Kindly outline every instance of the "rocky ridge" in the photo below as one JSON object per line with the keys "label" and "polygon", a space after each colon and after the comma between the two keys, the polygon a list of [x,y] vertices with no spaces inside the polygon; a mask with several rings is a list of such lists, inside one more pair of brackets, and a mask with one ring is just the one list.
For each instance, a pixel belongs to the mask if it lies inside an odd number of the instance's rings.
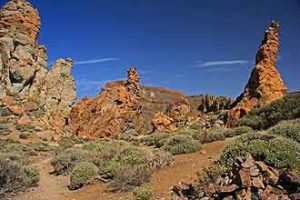
{"label": "rocky ridge", "polygon": [[287,93],[287,89],[279,73],[276,68],[276,63],[278,55],[279,47],[279,22],[273,21],[270,26],[265,32],[265,35],[261,45],[256,55],[256,63],[255,67],[252,72],[249,80],[245,88],[243,93],[239,96],[233,104],[233,107],[228,114],[228,119],[227,126],[234,126],[238,120],[251,110],[256,106],[262,106],[267,104],[275,100],[283,97]]}
{"label": "rocky ridge", "polygon": [[[74,104],[76,97],[75,83],[71,74],[72,60],[58,60],[54,65],[50,71],[48,71],[47,59],[48,59],[46,47],[38,44],[38,39],[40,30],[41,22],[38,11],[26,0],[11,0],[1,8],[0,13],[0,102],[2,110],[8,108],[12,117],[9,118],[24,124],[36,124],[44,129],[48,129],[55,132],[62,132],[69,114],[71,106]],[[60,123],[51,123],[55,121]]]}

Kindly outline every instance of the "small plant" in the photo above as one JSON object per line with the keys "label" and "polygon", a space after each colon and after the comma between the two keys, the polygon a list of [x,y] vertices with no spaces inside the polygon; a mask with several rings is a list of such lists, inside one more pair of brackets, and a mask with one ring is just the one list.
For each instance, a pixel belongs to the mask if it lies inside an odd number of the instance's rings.
{"label": "small plant", "polygon": [[167,152],[160,150],[155,150],[154,149],[153,154],[149,160],[151,168],[155,169],[159,169],[164,168],[170,166],[173,160],[172,156],[173,155],[168,152]]}
{"label": "small plant", "polygon": [[21,133],[19,136],[20,139],[24,139],[24,140],[29,138],[30,136],[30,134],[28,133]]}
{"label": "small plant", "polygon": [[133,190],[133,193],[136,200],[151,200],[153,197],[152,191],[150,187],[148,186],[141,186],[143,187],[139,187]]}
{"label": "small plant", "polygon": [[233,129],[225,129],[224,134],[226,138],[228,138],[242,135],[250,132],[254,130],[250,127],[244,126],[240,126],[238,127],[237,127]]}
{"label": "small plant", "polygon": [[203,171],[202,176],[201,174],[198,184],[199,182],[200,186],[202,185],[206,185],[210,183],[215,183],[218,179],[222,175],[228,170],[225,166],[219,163],[217,163],[212,165],[208,168],[205,168]]}
{"label": "small plant", "polygon": [[269,128],[269,133],[272,134],[280,136],[289,138],[299,143],[300,143],[300,120],[298,119],[299,120],[283,121],[281,122],[276,125],[270,129]]}
{"label": "small plant", "polygon": [[28,178],[21,164],[7,160],[0,159],[0,164],[0,194],[23,191],[27,188],[28,188]]}
{"label": "small plant", "polygon": [[265,161],[265,162],[270,165],[278,168],[289,167],[293,168],[300,167],[300,145],[296,142],[286,138],[281,137],[277,137],[270,135],[262,133],[252,133],[241,136],[239,139],[226,146],[221,156],[221,161],[227,165],[231,165],[234,163],[234,159],[241,156],[245,156],[248,152],[257,160]]}
{"label": "small plant", "polygon": [[56,156],[51,160],[51,164],[54,168],[54,173],[57,175],[67,175],[72,172],[75,166],[79,163],[87,160],[88,158],[88,152],[83,150],[72,148],[70,148]]}
{"label": "small plant", "polygon": [[32,146],[30,147],[33,148],[35,151],[40,152],[48,152],[52,150],[50,145],[48,143],[42,142],[35,142],[28,145]]}
{"label": "small plant", "polygon": [[212,128],[214,129],[204,130],[200,132],[196,132],[193,134],[193,138],[198,140],[202,143],[208,143],[216,141],[223,140],[225,139],[224,130],[220,128]]}
{"label": "small plant", "polygon": [[75,190],[80,188],[92,181],[97,177],[98,173],[98,168],[93,163],[89,162],[82,162],[77,165],[72,172],[70,178],[70,185],[69,187],[71,190]]}
{"label": "small plant", "polygon": [[254,129],[266,129],[277,124],[279,122],[283,120],[287,120],[296,119],[300,117],[300,94],[290,94],[263,107],[254,109],[246,115],[240,120],[238,124],[244,126],[249,126],[253,128]]}
{"label": "small plant", "polygon": [[149,181],[151,176],[151,171],[148,165],[140,164],[138,165],[123,165],[119,166],[117,170],[114,178],[110,184],[109,187],[111,191],[129,191],[135,188],[140,186],[145,183]]}
{"label": "small plant", "polygon": [[40,179],[39,173],[37,169],[35,168],[29,167],[25,167],[24,170],[28,179],[28,183],[30,187],[34,187],[37,186]]}
{"label": "small plant", "polygon": [[161,132],[158,132],[154,133],[150,135],[143,139],[143,143],[144,141],[145,145],[150,146],[154,146],[158,148],[162,147],[166,141],[170,136],[170,134],[168,133]]}
{"label": "small plant", "polygon": [[5,136],[9,135],[10,133],[9,129],[6,125],[0,124],[0,135]]}
{"label": "small plant", "polygon": [[194,139],[190,136],[180,135],[175,135],[167,140],[165,144],[162,147],[162,149],[171,153],[174,155],[181,154],[186,154],[195,152],[200,150],[201,149],[201,145],[200,142]]}
{"label": "small plant", "polygon": [[22,132],[30,132],[35,130],[35,127],[31,125],[18,125],[17,124],[16,129]]}

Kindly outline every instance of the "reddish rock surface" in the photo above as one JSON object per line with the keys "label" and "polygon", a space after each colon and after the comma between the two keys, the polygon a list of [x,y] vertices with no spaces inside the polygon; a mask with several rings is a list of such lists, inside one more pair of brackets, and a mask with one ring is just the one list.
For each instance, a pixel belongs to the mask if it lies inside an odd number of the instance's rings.
{"label": "reddish rock surface", "polygon": [[27,122],[31,121],[38,125],[56,132],[63,132],[64,127],[68,124],[68,118],[71,108],[75,101],[76,97],[75,83],[71,74],[72,62],[69,60],[58,60],[49,72],[48,70],[47,59],[47,52],[45,47],[38,44],[38,39],[41,23],[38,11],[26,0],[11,0],[0,9],[0,104],[2,109],[9,108],[13,117],[6,116],[10,119],[15,119],[15,123],[24,121],[24,118],[18,119],[22,116],[28,116]]}
{"label": "reddish rock surface", "polygon": [[228,119],[227,126],[234,126],[237,120],[244,116],[247,113],[252,110],[253,107],[266,105],[275,100],[283,97],[287,93],[287,89],[276,67],[276,61],[278,56],[279,46],[279,23],[272,20],[271,26],[266,30],[264,38],[260,47],[256,55],[256,63],[255,67],[252,72],[249,80],[243,92],[237,99],[233,104],[233,108],[229,111],[228,115]]}
{"label": "reddish rock surface", "polygon": [[182,93],[162,88],[147,87],[139,84],[140,78],[135,68],[131,68],[128,72],[128,76],[126,81],[116,81],[108,83],[102,90],[99,95],[92,99],[85,98],[78,102],[72,110],[71,117],[71,122],[75,135],[82,137],[93,139],[101,137],[111,137],[113,138],[128,137],[145,133],[149,133],[157,130],[162,131],[172,132],[176,131],[181,124],[185,124],[190,118],[190,109],[187,97]]}
{"label": "reddish rock surface", "polygon": [[113,82],[106,85],[98,96],[93,99],[84,98],[72,109],[71,116],[71,121],[75,136],[92,139],[104,137],[110,137],[115,138],[126,137],[139,134],[142,130],[143,121],[141,113],[142,106],[141,102],[139,81],[140,79],[135,68],[129,68],[126,82],[119,81]]}

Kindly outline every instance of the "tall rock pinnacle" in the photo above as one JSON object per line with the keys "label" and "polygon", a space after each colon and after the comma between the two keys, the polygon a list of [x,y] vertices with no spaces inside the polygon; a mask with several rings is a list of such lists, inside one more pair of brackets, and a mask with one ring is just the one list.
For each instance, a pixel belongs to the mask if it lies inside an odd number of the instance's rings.
{"label": "tall rock pinnacle", "polygon": [[[56,132],[63,132],[64,127],[68,124],[68,119],[72,105],[74,104],[76,97],[75,83],[71,74],[72,60],[65,60],[61,59],[57,61],[50,71],[48,71],[47,56],[47,52],[46,47],[38,44],[38,40],[41,24],[39,13],[27,0],[11,0],[0,9],[0,105],[4,107],[9,107],[18,108],[18,117],[25,119],[31,118],[27,122],[42,122],[37,125],[42,126],[49,130]],[[39,118],[30,112],[38,113]],[[31,105],[26,108],[26,104]]]}
{"label": "tall rock pinnacle", "polygon": [[279,22],[272,21],[270,27],[265,31],[265,35],[261,45],[256,55],[256,63],[255,67],[252,72],[249,80],[245,88],[243,93],[237,98],[233,105],[233,109],[229,111],[228,116],[228,125],[233,127],[237,120],[244,116],[247,113],[255,106],[262,106],[267,104],[275,100],[283,97],[287,93],[287,89],[276,67],[276,63],[278,55],[279,47]]}

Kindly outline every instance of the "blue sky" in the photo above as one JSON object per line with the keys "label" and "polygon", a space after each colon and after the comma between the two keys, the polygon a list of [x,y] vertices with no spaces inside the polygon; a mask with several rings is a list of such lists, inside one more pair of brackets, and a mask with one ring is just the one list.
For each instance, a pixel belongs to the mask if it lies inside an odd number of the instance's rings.
{"label": "blue sky", "polygon": [[[30,0],[39,9],[42,20],[40,43],[48,47],[49,64],[59,58],[72,58],[75,62],[73,73],[77,83],[79,97],[96,95],[107,81],[125,78],[127,68],[132,65],[137,66],[140,72],[143,84],[154,86],[160,86],[182,91],[188,94],[197,94],[208,93],[236,97],[241,93],[248,79],[254,64],[254,58],[263,37],[264,32],[273,18],[281,21],[281,46],[278,67],[290,91],[300,90],[300,0],[228,0],[224,1],[216,0],[92,0],[85,1],[79,0]],[[0,0],[1,4],[7,1]]]}

